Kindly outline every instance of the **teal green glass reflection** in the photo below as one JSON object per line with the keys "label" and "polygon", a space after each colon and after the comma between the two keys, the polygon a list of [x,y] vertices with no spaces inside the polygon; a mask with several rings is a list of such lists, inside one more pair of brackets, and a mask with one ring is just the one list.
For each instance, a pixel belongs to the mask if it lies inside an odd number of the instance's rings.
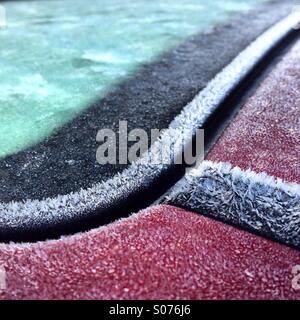
{"label": "teal green glass reflection", "polygon": [[227,19],[232,11],[246,11],[264,0],[232,0],[228,1],[216,0],[150,0],[133,1],[129,0],[64,0],[53,0],[51,1],[36,1],[8,2],[3,4],[6,9],[7,27],[0,30],[0,158],[15,153],[42,140],[86,108],[95,97],[101,98],[114,84],[133,72],[140,64],[151,61],[160,54],[181,42],[187,36],[209,29],[217,23]]}

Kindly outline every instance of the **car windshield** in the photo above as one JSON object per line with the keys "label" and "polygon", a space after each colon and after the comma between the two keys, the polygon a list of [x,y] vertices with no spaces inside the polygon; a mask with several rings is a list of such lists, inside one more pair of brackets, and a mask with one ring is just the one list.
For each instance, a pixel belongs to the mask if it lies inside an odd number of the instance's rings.
{"label": "car windshield", "polygon": [[0,61],[0,158],[14,154],[43,140],[60,127],[87,108],[92,101],[100,98],[123,78],[129,76],[142,64],[150,62],[164,52],[177,45],[185,38],[198,32],[207,31],[218,23],[225,20],[235,11],[246,11],[264,0],[233,0],[225,2],[221,0],[163,0],[141,1],[123,0],[84,0],[69,0],[63,1],[54,0],[50,1],[19,1],[1,2]]}

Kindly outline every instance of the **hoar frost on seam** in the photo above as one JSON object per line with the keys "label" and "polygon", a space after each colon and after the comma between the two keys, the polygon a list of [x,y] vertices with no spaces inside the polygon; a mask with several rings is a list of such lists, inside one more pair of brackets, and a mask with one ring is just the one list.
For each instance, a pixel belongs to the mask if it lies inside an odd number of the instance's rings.
{"label": "hoar frost on seam", "polygon": [[293,183],[285,183],[280,179],[276,179],[264,173],[256,173],[249,170],[243,171],[237,167],[233,167],[229,164],[223,163],[214,163],[209,161],[205,161],[197,168],[187,174],[174,188],[165,201],[169,204],[176,205],[191,210],[208,215],[272,238],[293,246],[300,248],[300,185]]}

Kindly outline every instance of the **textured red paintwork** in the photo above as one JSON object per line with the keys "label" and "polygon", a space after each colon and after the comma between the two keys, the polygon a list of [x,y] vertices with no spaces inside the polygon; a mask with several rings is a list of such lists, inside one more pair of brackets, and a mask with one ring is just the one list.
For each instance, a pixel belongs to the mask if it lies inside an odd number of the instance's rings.
{"label": "textured red paintwork", "polygon": [[279,177],[287,181],[300,182],[300,79],[300,42],[299,40],[289,53],[284,57],[263,82],[260,87],[241,110],[221,137],[207,157],[208,160],[229,162],[244,169],[250,168],[257,172],[266,172],[271,175]]}
{"label": "textured red paintwork", "polygon": [[300,263],[300,252],[202,216],[169,206],[161,206],[151,208],[107,227],[102,227],[91,232],[59,240],[29,245],[0,245],[0,261],[7,271],[7,292],[2,294],[2,298],[11,299],[20,298],[33,299],[93,298],[110,299],[167,299],[176,298],[183,299],[248,298],[259,299],[300,298],[300,291],[292,290],[292,267]]}

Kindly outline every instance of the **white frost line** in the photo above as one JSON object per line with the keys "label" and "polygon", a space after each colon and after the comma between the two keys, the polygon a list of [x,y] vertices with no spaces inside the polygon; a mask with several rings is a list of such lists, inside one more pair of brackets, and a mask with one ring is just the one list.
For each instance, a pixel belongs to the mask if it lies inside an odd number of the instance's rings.
{"label": "white frost line", "polygon": [[[86,190],[81,190],[75,193],[46,199],[41,201],[35,200],[28,200],[24,202],[20,202],[0,203],[0,231],[9,229],[12,230],[21,226],[29,228],[33,226],[38,227],[44,225],[51,224],[55,221],[64,221],[75,216],[83,216],[89,212],[102,207],[107,207],[125,194],[129,194],[140,189],[143,185],[146,178],[150,179],[166,167],[163,165],[158,165],[152,166],[147,163],[147,154],[144,158],[108,181],[101,182]],[[197,95],[170,124],[170,128],[183,128],[183,135],[192,132],[201,127],[207,118],[218,106],[223,99],[255,66],[260,58],[266,54],[290,32],[300,21],[300,13],[290,15],[275,25],[263,34],[242,52],[208,84],[209,85]],[[169,141],[169,132],[167,129],[162,137],[152,146],[148,152],[153,155],[158,153],[165,141]],[[184,139],[178,135],[175,139]]]}

